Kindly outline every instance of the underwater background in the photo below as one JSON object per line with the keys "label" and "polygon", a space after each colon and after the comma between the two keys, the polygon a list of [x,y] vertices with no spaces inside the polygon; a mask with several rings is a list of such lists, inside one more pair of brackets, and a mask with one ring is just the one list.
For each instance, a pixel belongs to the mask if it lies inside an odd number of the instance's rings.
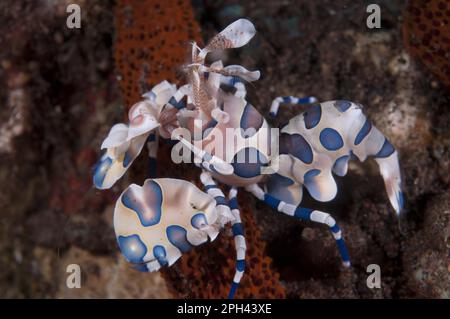
{"label": "underwater background", "polygon": [[[263,115],[267,115],[273,98],[284,95],[315,96],[321,101],[344,99],[364,104],[364,112],[389,139],[399,152],[406,206],[399,221],[390,205],[375,162],[351,163],[346,178],[336,177],[339,193],[333,201],[321,204],[305,197],[305,205],[331,213],[339,222],[349,249],[353,266],[350,270],[341,267],[334,241],[325,228],[283,216],[244,192],[238,194],[247,240],[247,267],[237,298],[450,298],[450,172],[449,168],[450,122],[450,3],[444,0],[414,1],[387,0],[381,1],[308,0],[286,1],[135,0],[125,1],[50,0],[24,1],[2,0],[0,8],[0,298],[226,298],[234,271],[234,245],[230,228],[216,240],[184,255],[174,266],[159,273],[141,273],[131,269],[120,254],[112,225],[113,206],[121,191],[132,182],[141,184],[146,176],[146,156],[141,156],[127,175],[109,191],[98,191],[92,187],[92,169],[100,155],[100,145],[112,124],[123,120],[129,107],[154,85],[165,79],[179,83],[184,80],[179,67],[186,62],[190,41],[204,42],[233,21],[244,16],[254,23],[258,32],[254,39],[242,49],[226,52],[220,57],[227,64],[237,63],[261,71],[261,79],[249,85],[247,98]],[[158,176],[198,181],[200,171],[189,166],[170,163],[170,146],[162,143],[158,155]],[[79,264],[82,271],[81,289],[69,289],[66,284],[68,264]],[[68,29],[66,7],[73,2],[81,7],[81,29]],[[381,268],[381,289],[368,289],[366,266],[377,263]],[[381,7],[381,28],[369,29],[366,23],[368,5],[376,3]],[[272,125],[280,125],[300,112],[298,107],[286,107]]]}

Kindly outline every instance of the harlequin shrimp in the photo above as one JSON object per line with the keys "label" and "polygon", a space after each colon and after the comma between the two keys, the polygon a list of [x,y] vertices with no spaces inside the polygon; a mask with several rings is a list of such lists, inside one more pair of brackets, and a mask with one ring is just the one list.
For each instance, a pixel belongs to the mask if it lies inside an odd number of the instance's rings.
{"label": "harlequin shrimp", "polygon": [[[178,88],[165,80],[143,95],[143,99],[129,110],[129,124],[115,124],[101,145],[106,151],[94,172],[94,185],[100,189],[110,188],[127,170],[147,143],[152,169],[155,169],[158,138],[179,140],[171,151],[185,150],[194,155],[196,165],[202,168],[201,180],[206,193],[187,181],[166,178],[146,180],[142,187],[133,184],[126,189],[117,201],[114,213],[114,225],[120,249],[127,260],[134,264],[135,268],[144,271],[155,271],[164,266],[170,266],[186,251],[214,238],[227,223],[231,223],[236,245],[236,273],[228,297],[233,298],[245,268],[245,239],[236,199],[238,188],[242,187],[278,211],[300,219],[321,223],[327,225],[335,239],[344,265],[350,267],[350,260],[339,226],[330,214],[320,211],[299,206],[302,200],[303,186],[317,201],[330,201],[336,196],[337,188],[333,175],[344,176],[347,172],[349,159],[364,161],[367,157],[374,157],[379,166],[389,199],[396,212],[400,214],[403,204],[398,156],[393,146],[365,116],[360,105],[347,101],[332,101],[320,103],[313,97],[277,97],[272,103],[269,114],[276,117],[280,104],[307,105],[304,112],[294,117],[276,135],[266,120],[246,99],[245,82],[258,81],[260,71],[250,71],[239,65],[224,66],[220,60],[206,66],[206,56],[213,51],[241,47],[249,42],[256,32],[252,22],[240,18],[213,38],[204,49],[192,43],[192,62],[184,67],[188,83]],[[228,185],[230,192],[227,200],[215,181]]]}

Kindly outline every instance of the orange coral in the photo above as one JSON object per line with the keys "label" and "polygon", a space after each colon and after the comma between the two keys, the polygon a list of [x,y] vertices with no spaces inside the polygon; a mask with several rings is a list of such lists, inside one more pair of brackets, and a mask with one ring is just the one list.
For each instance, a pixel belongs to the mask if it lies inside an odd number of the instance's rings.
{"label": "orange coral", "polygon": [[199,27],[194,18],[190,2],[183,0],[167,0],[162,2],[158,1],[120,0],[116,4],[115,21],[116,31],[114,56],[120,84],[126,105],[129,107],[140,100],[142,94],[150,90],[152,86],[165,79],[176,84],[180,79],[179,67],[188,60],[187,59],[189,41],[200,41]]}
{"label": "orange coral", "polygon": [[450,2],[443,0],[417,0],[413,1],[409,1],[404,14],[405,18],[403,28],[403,34],[404,42],[410,53],[420,59],[428,69],[440,79],[444,85],[450,86],[450,10]]}
{"label": "orange coral", "polygon": [[[154,0],[142,0],[126,1],[122,0],[117,2],[116,13],[116,28],[115,61],[125,102],[128,107],[142,98],[141,94],[149,90],[154,85],[165,79],[177,84],[180,79],[179,67],[186,61],[190,41],[195,40],[200,43],[200,34],[198,25],[194,18],[190,2],[185,0],[168,0],[161,2]],[[202,298],[225,298],[228,293],[235,270],[234,240],[228,227],[215,242],[203,245],[186,254],[173,267],[161,271],[171,292],[177,297]],[[265,253],[265,246],[253,214],[249,195],[242,192],[240,196],[241,211],[247,242],[247,268],[236,297],[271,298],[285,298],[285,291],[279,280],[279,275],[271,268],[272,260]],[[159,175],[190,180],[198,180],[199,171],[190,167],[173,164],[170,158],[170,150],[166,145],[161,145],[158,156],[158,163],[165,163],[157,168]],[[139,166],[140,172],[142,173],[143,166]],[[244,195],[245,203],[241,200]]]}

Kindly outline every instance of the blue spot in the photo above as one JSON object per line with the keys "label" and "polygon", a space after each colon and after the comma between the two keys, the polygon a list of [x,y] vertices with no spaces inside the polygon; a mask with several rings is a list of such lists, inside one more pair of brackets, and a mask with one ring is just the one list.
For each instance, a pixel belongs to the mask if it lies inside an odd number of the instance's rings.
{"label": "blue spot", "polygon": [[133,154],[129,151],[131,150],[127,150],[125,153],[124,159],[123,162],[123,166],[124,168],[129,166],[133,160]]}
{"label": "blue spot", "polygon": [[276,173],[271,175],[270,175],[266,184],[267,186],[267,192],[273,196],[285,202],[290,203],[294,201],[293,197],[291,193],[287,188],[289,186],[295,184],[291,179]]}
{"label": "blue spot", "polygon": [[192,246],[187,239],[187,231],[183,227],[176,225],[172,225],[168,227],[167,226],[166,231],[167,237],[170,243],[176,247],[183,253],[189,251],[192,247]]}
{"label": "blue spot", "polygon": [[142,223],[141,217],[144,213],[145,209],[140,199],[136,197],[134,193],[131,188],[128,188],[123,195],[121,199],[123,205],[128,208],[136,212],[138,215],[141,222]]}
{"label": "blue spot", "polygon": [[372,127],[372,125],[369,119],[366,119],[366,120],[364,124],[357,135],[355,139],[354,144],[357,145],[361,143],[364,138],[368,135]]}
{"label": "blue spot", "polygon": [[147,252],[147,249],[144,243],[140,239],[138,235],[132,235],[128,236],[118,236],[118,242],[119,246],[122,253],[127,260],[132,263],[142,263],[143,259]]}
{"label": "blue spot", "polygon": [[297,102],[298,105],[308,104],[316,102],[316,99],[312,97],[307,97],[303,98],[299,98]]}
{"label": "blue spot", "polygon": [[283,103],[287,104],[292,103],[291,101],[291,97],[288,96],[286,97],[281,98],[283,99]]}
{"label": "blue spot", "polygon": [[208,225],[206,218],[206,216],[202,213],[196,213],[191,219],[191,224],[194,228],[199,229],[200,229],[201,226]]}
{"label": "blue spot", "polygon": [[338,244],[338,249],[340,253],[341,257],[344,262],[349,262],[349,256],[348,251],[345,244],[344,240],[342,238],[337,240],[336,239],[337,246]]}
{"label": "blue spot", "polygon": [[131,187],[127,189],[122,196],[122,202],[124,206],[134,211],[138,216],[141,223],[144,227],[152,226],[158,224],[161,218],[161,207],[163,198],[162,197],[162,192],[160,186],[155,182],[151,180],[147,180],[143,186],[143,198],[139,198],[133,191]]}
{"label": "blue spot", "polygon": [[245,260],[238,260],[236,264],[236,269],[239,271],[243,272],[245,269]]}
{"label": "blue spot", "polygon": [[318,169],[312,169],[308,171],[304,174],[304,182],[307,182],[312,178],[320,174],[321,171]]}
{"label": "blue spot", "polygon": [[268,163],[267,158],[255,148],[249,147],[248,148],[242,149],[237,153],[235,155],[231,163],[234,169],[234,174],[240,177],[246,178],[250,178],[261,175],[261,167]]}
{"label": "blue spot", "polygon": [[330,128],[326,128],[321,131],[320,136],[320,141],[324,148],[328,150],[333,151],[337,150],[343,147],[344,144],[342,138],[339,133],[335,130]]}
{"label": "blue spot", "polygon": [[264,193],[264,202],[270,206],[271,207],[275,209],[277,209],[280,202],[278,199],[266,193],[265,195]]}
{"label": "blue spot", "polygon": [[240,235],[244,236],[244,233],[243,228],[241,223],[236,223],[232,225],[232,231],[234,236],[236,236]]}
{"label": "blue spot", "polygon": [[350,156],[348,155],[344,155],[336,160],[333,167],[333,171],[339,176],[345,176],[347,165],[350,158]]}
{"label": "blue spot", "polygon": [[334,233],[338,233],[340,230],[339,226],[336,224],[334,226],[329,229]]}
{"label": "blue spot", "polygon": [[290,154],[299,159],[305,163],[308,164],[312,163],[313,159],[313,153],[311,147],[301,134],[295,134],[289,135],[291,134],[282,133],[280,137],[280,144],[279,148],[280,154]]}
{"label": "blue spot", "polygon": [[232,197],[234,198],[229,199],[229,205],[230,209],[238,209],[238,204],[237,197]]}
{"label": "blue spot", "polygon": [[228,295],[228,299],[233,299],[237,289],[239,285],[239,283],[233,282]]}
{"label": "blue spot", "polygon": [[95,186],[100,189],[102,186],[107,173],[110,168],[112,164],[112,159],[108,157],[106,157],[106,158],[99,161],[99,162],[94,169],[93,181]]}
{"label": "blue spot", "polygon": [[166,251],[164,247],[160,245],[156,245],[153,249],[153,254],[158,261],[161,266],[164,266],[168,264],[168,262],[166,258]]}
{"label": "blue spot", "polygon": [[298,207],[295,211],[294,216],[300,219],[305,220],[310,220],[310,216],[313,209],[306,208],[302,207]]}
{"label": "blue spot", "polygon": [[204,188],[205,192],[206,191],[213,189],[218,188],[218,186],[213,184],[209,185],[206,185]]}
{"label": "blue spot", "polygon": [[251,104],[247,103],[242,114],[240,124],[240,128],[242,128],[241,133],[243,137],[250,137],[254,135],[260,129],[263,124],[264,120],[260,113],[254,108]]}
{"label": "blue spot", "polygon": [[228,203],[226,199],[224,198],[226,197],[221,196],[217,196],[213,199],[215,199],[217,205],[223,205],[227,206]]}
{"label": "blue spot", "polygon": [[242,83],[242,81],[239,77],[235,76],[232,76],[230,80],[229,81],[229,85],[231,86],[235,86],[235,84],[240,83]]}
{"label": "blue spot", "polygon": [[384,144],[383,145],[379,152],[374,157],[383,158],[390,156],[395,150],[391,143],[385,138]]}
{"label": "blue spot", "polygon": [[171,96],[171,100],[170,98],[169,103],[173,106],[178,109],[181,109],[185,107],[185,104],[183,100],[180,100],[178,103],[173,96],[172,98]]}
{"label": "blue spot", "polygon": [[321,117],[321,113],[322,113],[320,104],[317,104],[310,106],[306,112],[304,112],[304,118],[305,126],[307,129],[311,129],[315,127],[320,121]]}
{"label": "blue spot", "polygon": [[344,112],[349,109],[352,103],[348,101],[340,100],[334,102],[334,106],[341,112]]}

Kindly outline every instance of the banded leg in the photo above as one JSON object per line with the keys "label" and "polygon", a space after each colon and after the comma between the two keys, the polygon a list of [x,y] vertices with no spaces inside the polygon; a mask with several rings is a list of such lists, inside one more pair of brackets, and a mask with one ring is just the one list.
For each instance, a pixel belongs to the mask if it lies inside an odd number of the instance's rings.
{"label": "banded leg", "polygon": [[245,237],[238,207],[237,200],[237,189],[233,187],[229,193],[229,204],[231,212],[235,219],[232,223],[232,230],[234,238],[236,251],[236,270],[232,285],[227,299],[233,299],[240,282],[245,270],[245,264],[246,244]]}
{"label": "banded leg", "polygon": [[232,225],[232,230],[235,243],[236,253],[236,271],[229,293],[228,298],[233,299],[245,269],[245,260],[246,244],[239,210],[237,204],[237,192],[236,188],[230,189],[228,201],[225,197],[223,193],[214,181],[209,173],[204,171],[201,175],[200,179],[205,188],[205,189],[210,196],[214,197],[217,203],[217,208],[219,211],[219,216],[222,218],[220,222],[222,226],[231,221]]}
{"label": "banded leg", "polygon": [[256,183],[246,187],[246,189],[259,199],[278,211],[300,219],[316,222],[327,225],[336,241],[344,267],[350,267],[350,263],[348,251],[344,241],[342,237],[342,233],[338,225],[335,220],[330,214],[315,210],[298,206],[295,206],[279,200],[269,194],[264,192]]}
{"label": "banded leg", "polygon": [[280,104],[292,104],[301,105],[313,103],[317,102],[317,98],[311,96],[311,97],[300,98],[292,96],[287,96],[283,97],[278,97],[273,100],[270,109],[270,113],[269,113],[271,117],[276,117]]}
{"label": "banded leg", "polygon": [[220,220],[221,228],[227,223],[234,220],[234,218],[224,194],[221,189],[217,185],[208,171],[203,171],[200,176],[200,180],[204,186],[205,191],[211,196],[215,199],[217,206],[218,213]]}
{"label": "banded leg", "polygon": [[156,134],[155,133],[151,133],[148,138],[147,141],[147,146],[149,158],[149,163],[148,178],[155,178],[156,176],[157,163],[156,156],[157,158],[158,144],[158,138]]}

